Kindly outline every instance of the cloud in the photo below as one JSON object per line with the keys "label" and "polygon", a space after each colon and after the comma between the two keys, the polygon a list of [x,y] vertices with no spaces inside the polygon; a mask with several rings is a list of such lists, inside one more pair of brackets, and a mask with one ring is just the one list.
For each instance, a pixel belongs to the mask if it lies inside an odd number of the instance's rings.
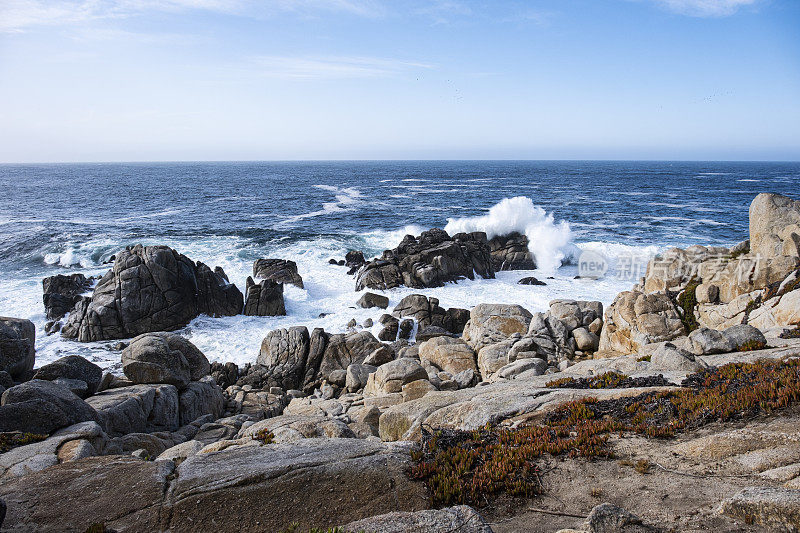
{"label": "cloud", "polygon": [[723,17],[733,15],[742,7],[756,4],[758,0],[654,0],[659,4],[668,9],[674,12],[695,17]]}
{"label": "cloud", "polygon": [[368,78],[394,76],[417,70],[434,68],[429,64],[412,61],[385,58],[332,56],[326,57],[263,56],[259,56],[250,59],[247,69],[263,76],[285,79],[331,79],[354,78]]}
{"label": "cloud", "polygon": [[88,22],[93,20],[130,17],[156,11],[161,12],[208,11],[256,18],[282,13],[294,13],[308,16],[325,12],[338,12],[365,17],[373,17],[383,15],[383,7],[375,0],[1,0],[0,5],[0,32],[20,32],[35,26],[67,26]]}

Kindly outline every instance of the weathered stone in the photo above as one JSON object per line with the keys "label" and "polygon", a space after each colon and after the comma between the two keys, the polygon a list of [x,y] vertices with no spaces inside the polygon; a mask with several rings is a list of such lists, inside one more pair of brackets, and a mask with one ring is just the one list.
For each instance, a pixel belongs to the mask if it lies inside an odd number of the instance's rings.
{"label": "weathered stone", "polygon": [[399,320],[389,314],[385,314],[380,317],[379,321],[383,326],[378,335],[378,339],[382,341],[394,341],[397,339],[399,330]]}
{"label": "weathered stone", "polygon": [[264,280],[259,283],[255,283],[249,276],[246,281],[246,297],[244,307],[244,314],[248,316],[285,316],[286,312],[283,294],[283,284],[268,279]]}
{"label": "weathered stone", "polygon": [[619,294],[606,312],[599,347],[599,351],[608,351],[626,354],[635,353],[645,344],[668,341],[686,334],[678,309],[669,297],[664,293],[647,294],[637,291],[627,291]]}
{"label": "weathered stone", "polygon": [[43,301],[46,312],[46,317],[50,320],[59,320],[74,308],[75,304],[79,301],[81,294],[87,291],[91,288],[91,282],[83,274],[77,273],[69,275],[63,275],[59,274],[54,276],[48,277],[43,280]]}
{"label": "weathered stone", "polygon": [[389,305],[389,301],[388,297],[373,293],[367,292],[361,296],[357,302],[357,305],[362,308],[372,308],[377,307],[382,309],[386,309]]}
{"label": "weathered stone", "polygon": [[651,354],[651,369],[655,370],[674,371],[682,371],[695,372],[708,366],[701,361],[695,358],[694,354],[676,347],[675,345],[668,343],[664,343]]}
{"label": "weathered stone", "polygon": [[30,320],[5,317],[0,317],[0,371],[6,371],[15,379],[20,380],[27,379],[35,363],[35,326]]}
{"label": "weathered stone", "polygon": [[162,332],[141,335],[133,339],[128,347],[123,350],[122,355],[123,372],[134,384],[147,384],[164,383],[174,385],[180,389],[185,388],[189,381],[198,379],[210,373],[210,365],[206,357],[194,344],[177,334]]}
{"label": "weathered stone", "polygon": [[179,399],[177,389],[171,385],[135,385],[127,387],[115,388],[93,396],[87,399],[87,403],[95,409],[100,416],[109,435],[116,436],[131,433],[141,433],[155,431],[176,431],[179,426]]}
{"label": "weathered stone", "polygon": [[404,471],[411,465],[407,447],[400,448],[359,439],[304,439],[295,443],[260,446],[235,446],[221,452],[200,454],[190,457],[180,465],[167,497],[169,523],[161,526],[177,533],[185,531],[217,531],[235,522],[237,529],[245,531],[280,531],[296,521],[300,529],[315,527],[330,527],[386,512],[424,508],[427,500],[422,486],[409,480]]}
{"label": "weathered stone", "polygon": [[705,355],[730,352],[736,350],[736,345],[727,337],[721,332],[707,328],[699,328],[689,334],[689,340],[691,343],[693,352],[698,355]]}
{"label": "weathered stone", "polygon": [[93,341],[131,337],[154,331],[169,331],[181,328],[198,315],[229,316],[241,313],[243,306],[243,294],[229,282],[223,270],[218,267],[213,271],[203,263],[196,263],[166,246],[144,246],[138,245],[118,253],[113,267],[98,283],[91,297],[78,301],[62,330],[62,335],[82,341]]}
{"label": "weathered stone", "polygon": [[409,235],[405,236],[397,248],[385,251],[382,257],[365,264],[357,274],[356,291],[366,288],[388,289],[403,285],[414,288],[438,287],[448,282],[464,278],[474,279],[475,273],[484,278],[494,278],[494,272],[491,262],[491,257],[485,233],[460,233],[452,237],[439,228],[423,232],[418,238]]}
{"label": "weathered stone", "polygon": [[319,375],[325,380],[333,370],[346,370],[350,364],[362,364],[368,355],[372,353],[381,346],[380,342],[370,333],[365,330],[347,334],[336,334],[329,337],[319,369]]}
{"label": "weathered stone", "polygon": [[695,290],[695,295],[698,303],[717,303],[719,300],[719,287],[711,283],[700,283]]}
{"label": "weathered stone", "polygon": [[335,439],[344,438],[348,439],[357,437],[352,430],[341,421],[323,416],[281,415],[252,424],[239,432],[236,439],[254,439],[263,429],[273,434],[273,442],[278,443],[296,442],[303,439],[318,438],[326,438]]}
{"label": "weathered stone", "polygon": [[382,345],[367,356],[362,364],[378,367],[395,359],[396,353],[388,346]]}
{"label": "weathered stone", "polygon": [[393,512],[356,521],[341,527],[345,531],[359,531],[389,533],[404,533],[408,532],[423,533],[448,533],[452,532],[465,533],[492,533],[492,529],[474,509],[468,506],[461,505],[437,510],[428,510],[413,512]]}
{"label": "weathered stone", "polygon": [[767,343],[766,339],[759,329],[747,324],[742,324],[729,327],[721,333],[736,349],[743,348],[748,346],[753,347],[758,346],[765,347]]}
{"label": "weathered stone", "polygon": [[800,256],[800,202],[778,194],[762,193],[755,197],[750,206],[749,211],[750,250],[752,254],[758,254],[769,260],[781,256]]}
{"label": "weathered stone", "polygon": [[584,525],[587,533],[655,533],[659,531],[658,529],[644,524],[639,517],[616,505],[609,503],[604,503],[594,507],[587,518]]}
{"label": "weathered stone", "polygon": [[420,398],[429,392],[437,390],[436,387],[426,378],[413,381],[405,384],[401,387],[401,391],[404,402],[414,400]]}
{"label": "weathered stone", "polygon": [[488,241],[494,271],[522,270],[532,270],[536,269],[536,261],[529,249],[529,242],[527,237],[517,232],[513,232],[506,235],[494,237]]}
{"label": "weathered stone", "polygon": [[366,363],[364,364],[352,364],[347,367],[346,384],[347,391],[354,392],[360,390],[366,385],[369,375],[377,370],[377,367]]}
{"label": "weathered stone", "polygon": [[63,448],[72,442],[89,442],[94,451],[93,456],[103,450],[107,441],[107,437],[98,423],[93,422],[83,422],[62,428],[46,439],[42,441],[14,448],[0,455],[0,480],[10,479],[30,474],[67,460],[72,460],[73,457],[67,457],[67,451]]}
{"label": "weathered stone", "polygon": [[385,393],[396,393],[401,391],[403,385],[419,379],[427,379],[428,375],[424,369],[416,360],[408,358],[400,358],[385,364],[380,367],[373,373],[369,375],[365,388],[364,394],[370,396],[378,396]]}
{"label": "weathered stone", "polygon": [[284,389],[297,389],[303,386],[311,343],[308,329],[303,326],[296,326],[291,328],[270,331],[262,342],[257,363],[266,367],[268,377],[267,382],[262,386],[278,386]]}
{"label": "weathered stone", "polygon": [[[8,513],[3,527],[11,531],[57,531],[82,533],[94,524],[101,523],[107,528],[116,531],[157,531],[162,529],[159,522],[164,495],[168,485],[168,477],[175,467],[171,461],[144,461],[128,456],[111,455],[103,457],[92,457],[58,465],[0,485],[0,496],[8,503]],[[69,497],[65,497],[65,487],[69,487]]]}
{"label": "weathered stone", "polygon": [[190,440],[176,445],[165,450],[157,456],[156,460],[166,460],[174,462],[177,465],[187,458],[197,454],[204,446],[203,442],[196,440]]}
{"label": "weathered stone", "polygon": [[302,277],[298,273],[297,266],[294,261],[279,259],[257,259],[253,265],[253,278],[258,279],[270,280],[279,284],[292,284],[302,289],[304,286]]}
{"label": "weathered stone", "polygon": [[749,487],[742,490],[733,496],[722,501],[720,511],[724,514],[738,519],[745,523],[757,523],[772,530],[791,531],[800,531],[800,490],[796,490],[768,487]]}
{"label": "weathered stone", "polygon": [[752,325],[762,330],[780,326],[792,327],[800,325],[800,286],[794,290],[780,296],[769,299],[756,309],[751,312],[748,318],[748,324]]}
{"label": "weathered stone", "polygon": [[10,388],[3,393],[0,402],[0,431],[19,431],[37,434],[49,434],[60,428],[87,421],[101,422],[98,414],[90,405],[66,388],[53,382],[36,379]]}
{"label": "weathered stone", "polygon": [[582,326],[572,331],[572,335],[575,340],[577,349],[586,352],[594,352],[598,350],[600,338],[596,334],[592,333]]}
{"label": "weathered stone", "polygon": [[476,358],[475,352],[466,342],[461,339],[441,336],[430,339],[419,345],[419,359],[424,362],[427,361],[441,370],[454,374],[467,370],[477,371]]}
{"label": "weathered stone", "polygon": [[519,335],[491,345],[485,346],[478,351],[477,358],[478,368],[483,378],[487,380],[495,373],[511,362],[509,358],[509,353],[514,345],[519,339]]}
{"label": "weathered stone", "polygon": [[464,330],[463,339],[478,352],[484,347],[506,340],[514,334],[525,334],[528,330],[532,316],[530,312],[518,305],[494,304],[480,304],[471,310],[470,319]]}
{"label": "weathered stone", "polygon": [[219,418],[223,414],[225,406],[225,399],[221,388],[210,378],[205,378],[204,380],[191,382],[186,389],[180,392],[179,397],[179,425],[183,426],[190,423],[200,417],[209,414],[215,419]]}
{"label": "weathered stone", "polygon": [[103,376],[102,369],[98,366],[82,357],[75,355],[71,355],[60,358],[53,362],[39,368],[34,375],[33,379],[39,379],[53,381],[59,378],[63,378],[83,381],[88,388],[88,394],[94,394],[98,389]]}

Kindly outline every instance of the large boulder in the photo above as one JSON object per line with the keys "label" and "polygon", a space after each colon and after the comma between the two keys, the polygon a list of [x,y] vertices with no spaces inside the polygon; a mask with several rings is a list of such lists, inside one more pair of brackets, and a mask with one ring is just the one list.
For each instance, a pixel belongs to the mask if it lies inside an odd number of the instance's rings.
{"label": "large boulder", "polygon": [[286,312],[283,291],[283,283],[279,283],[269,279],[265,279],[259,283],[255,283],[249,276],[246,281],[246,297],[244,309],[244,314],[248,316],[285,316]]}
{"label": "large boulder", "polygon": [[736,350],[741,349],[754,349],[758,347],[766,347],[767,341],[762,332],[757,328],[751,325],[745,324],[730,326],[724,330],[722,334]]}
{"label": "large boulder", "polygon": [[75,304],[80,300],[80,296],[91,288],[91,280],[86,278],[83,274],[77,273],[69,275],[64,275],[60,274],[43,279],[43,301],[46,312],[46,317],[50,320],[57,320],[61,318],[74,308]]}
{"label": "large boulder", "polygon": [[0,317],[0,371],[8,372],[16,381],[26,379],[33,368],[35,361],[35,325],[29,320],[16,318]]}
{"label": "large boulder", "polygon": [[417,510],[426,507],[427,499],[422,485],[411,481],[405,473],[411,464],[408,447],[404,445],[390,445],[358,439],[319,439],[311,438],[291,443],[260,446],[235,446],[220,452],[198,454],[188,458],[179,466],[166,498],[167,520],[161,527],[177,533],[185,531],[214,532],[233,524],[241,531],[280,531],[297,521],[299,531],[315,527],[326,528],[387,512]]}
{"label": "large boulder", "polygon": [[269,332],[263,340],[257,360],[258,364],[266,367],[269,378],[265,386],[277,386],[286,390],[302,388],[304,381],[308,356],[310,348],[310,336],[307,328],[303,326],[298,326],[287,329],[280,329]]}
{"label": "large boulder", "polygon": [[413,294],[403,298],[394,309],[392,314],[397,318],[411,317],[415,319],[418,325],[418,330],[422,331],[431,326],[440,327],[452,333],[461,334],[470,315],[468,310],[456,308],[445,309],[439,306],[439,299],[430,297],[420,294]]}
{"label": "large boulder", "polygon": [[667,294],[663,293],[646,294],[639,291],[626,291],[619,294],[606,311],[599,347],[599,351],[608,351],[626,354],[635,353],[646,344],[668,341],[687,334],[677,307]]}
{"label": "large boulder", "polygon": [[365,396],[378,396],[384,394],[397,393],[402,391],[402,386],[417,380],[428,380],[428,375],[424,368],[415,359],[402,357],[378,367],[376,371],[369,375],[364,391]]}
{"label": "large boulder", "polygon": [[49,434],[60,428],[87,421],[103,422],[94,408],[65,387],[54,382],[36,379],[20,384],[5,391],[0,400],[0,432],[17,431],[38,434]]}
{"label": "large boulder", "polygon": [[97,391],[103,376],[103,370],[97,365],[78,355],[71,355],[60,358],[53,362],[43,366],[37,370],[32,379],[38,379],[52,381],[59,379],[66,379],[79,380],[86,383],[87,387],[87,391],[89,395],[93,394]]}
{"label": "large boulder", "polygon": [[180,426],[184,426],[205,415],[211,415],[213,419],[217,419],[221,417],[225,408],[225,397],[221,388],[216,384],[212,378],[207,377],[200,381],[194,381],[190,383],[186,389],[180,392],[178,399],[178,421]]}
{"label": "large boulder", "polygon": [[360,331],[351,333],[330,335],[319,367],[318,375],[320,379],[328,379],[331,373],[337,370],[346,370],[350,364],[363,364],[365,359],[382,345],[369,331]]}
{"label": "large boulder", "polygon": [[111,389],[88,398],[87,403],[96,410],[108,434],[112,436],[160,431],[176,431],[180,426],[179,413],[180,409],[178,392],[174,385],[159,384],[157,385],[136,385]]}
{"label": "large boulder", "polygon": [[532,317],[531,313],[519,305],[497,304],[480,304],[471,310],[470,317],[464,329],[463,338],[474,350],[478,351],[482,348],[505,340],[515,334],[525,334],[528,330]]}
{"label": "large boulder", "polygon": [[749,210],[750,252],[768,260],[781,256],[800,257],[800,202],[782,195],[767,193],[761,193],[752,201]]}
{"label": "large boulder", "polygon": [[174,385],[180,389],[185,388],[191,380],[197,380],[210,373],[210,365],[205,355],[191,342],[179,335],[171,333],[161,332],[141,335],[133,339],[128,347],[123,350],[122,355],[123,372],[135,384],[151,384],[162,383]]}
{"label": "large boulder", "polygon": [[54,531],[80,533],[98,528],[97,524],[102,524],[107,531],[158,531],[164,529],[159,525],[160,511],[174,466],[171,461],[144,461],[130,456],[110,455],[102,457],[94,457],[63,463],[23,477],[0,484],[0,496],[8,503],[8,513],[3,527],[9,531]]}
{"label": "large boulder", "polygon": [[298,272],[296,262],[282,259],[257,259],[253,265],[253,277],[256,279],[270,280],[277,283],[284,284],[292,284],[302,289],[304,286],[302,278]]}
{"label": "large boulder", "polygon": [[366,292],[361,296],[357,302],[357,304],[359,307],[367,309],[377,307],[382,309],[386,309],[389,305],[389,301],[388,297],[370,292]]}
{"label": "large boulder", "polygon": [[387,289],[404,285],[415,288],[437,287],[449,282],[465,278],[474,279],[476,274],[484,278],[494,278],[491,256],[485,232],[461,233],[451,237],[442,229],[432,229],[422,233],[418,238],[410,235],[405,236],[397,248],[385,251],[381,257],[365,264],[357,273],[356,291],[366,288],[379,289]]}
{"label": "large boulder", "polygon": [[536,261],[529,249],[529,242],[527,237],[517,232],[506,235],[494,237],[488,241],[494,271],[525,270],[532,270],[536,268]]}
{"label": "large boulder", "polygon": [[422,362],[427,362],[439,369],[454,375],[466,370],[477,371],[476,358],[475,352],[463,339],[444,336],[438,336],[419,344],[419,357]]}
{"label": "large boulder", "polygon": [[144,333],[179,329],[201,314],[212,316],[233,316],[241,313],[243,306],[243,295],[228,279],[223,270],[218,267],[213,271],[205,264],[193,261],[166,246],[146,246],[137,245],[118,253],[113,267],[98,283],[91,298],[81,299],[69,315],[62,331],[63,336],[84,342],[133,337]]}

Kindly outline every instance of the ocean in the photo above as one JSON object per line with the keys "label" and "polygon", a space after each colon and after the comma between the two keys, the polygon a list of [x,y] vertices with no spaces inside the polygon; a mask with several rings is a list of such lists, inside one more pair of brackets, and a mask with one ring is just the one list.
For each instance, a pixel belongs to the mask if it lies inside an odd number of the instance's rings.
{"label": "ocean", "polygon": [[[342,333],[351,319],[379,318],[381,311],[357,309],[355,282],[344,267],[328,265],[329,258],[341,259],[348,250],[362,250],[368,258],[398,244],[404,235],[439,226],[451,232],[480,229],[496,235],[516,230],[528,234],[540,267],[537,271],[500,272],[495,280],[466,280],[433,289],[417,290],[401,288],[385,292],[393,307],[405,294],[422,293],[439,298],[442,307],[470,307],[480,303],[518,303],[533,312],[545,310],[554,298],[590,299],[610,303],[618,292],[629,289],[644,271],[622,267],[630,262],[641,267],[649,257],[670,247],[694,244],[730,246],[748,237],[748,205],[759,191],[796,196],[800,183],[800,163],[548,161],[361,161],[353,162],[253,162],[0,165],[0,316],[28,318],[37,325],[37,367],[65,355],[80,354],[111,370],[119,370],[119,352],[110,349],[117,341],[85,344],[45,335],[41,280],[46,276],[78,272],[97,276],[109,270],[108,259],[122,248],[138,243],[170,245],[193,260],[221,267],[242,291],[255,258],[272,257],[295,260],[306,288],[285,287],[287,317],[198,317],[181,331],[213,361],[253,362],[268,330],[300,324]],[[600,280],[576,279],[575,258],[584,250],[596,251],[608,259],[612,269]],[[530,274],[546,282],[546,286],[522,286],[515,282]]]}

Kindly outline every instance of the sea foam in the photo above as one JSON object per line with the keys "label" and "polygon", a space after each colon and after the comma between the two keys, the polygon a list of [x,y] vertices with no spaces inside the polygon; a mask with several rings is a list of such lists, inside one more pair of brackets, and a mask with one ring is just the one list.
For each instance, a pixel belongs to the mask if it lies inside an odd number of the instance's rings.
{"label": "sea foam", "polygon": [[489,209],[485,216],[458,218],[448,218],[448,222],[444,229],[449,233],[484,231],[489,239],[514,232],[522,233],[529,239],[529,248],[536,260],[539,270],[548,275],[552,275],[560,266],[569,253],[568,246],[571,242],[572,236],[569,224],[563,221],[556,223],[553,216],[540,207],[536,206],[530,198],[521,196],[504,199]]}

